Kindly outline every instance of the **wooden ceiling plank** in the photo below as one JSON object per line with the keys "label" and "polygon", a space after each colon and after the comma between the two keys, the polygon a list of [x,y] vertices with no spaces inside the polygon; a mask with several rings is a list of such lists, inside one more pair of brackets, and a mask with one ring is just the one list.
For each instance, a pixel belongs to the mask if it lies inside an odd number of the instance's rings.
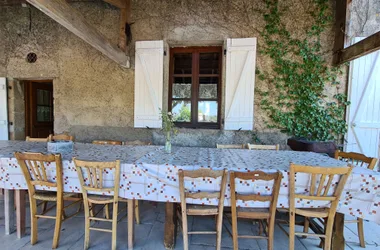
{"label": "wooden ceiling plank", "polygon": [[86,20],[81,13],[72,7],[64,0],[26,0],[31,4],[43,12],[57,22],[82,39],[111,59],[121,65],[121,66],[129,68],[129,57],[122,51],[116,46],[111,44],[103,35],[89,24]]}
{"label": "wooden ceiling plank", "polygon": [[341,50],[339,53],[339,59],[337,63],[337,65],[342,64],[373,52],[379,50],[380,50],[380,31],[346,48]]}
{"label": "wooden ceiling plank", "polygon": [[116,7],[121,8],[119,9],[127,8],[127,4],[125,0],[103,0],[103,1],[115,6]]}

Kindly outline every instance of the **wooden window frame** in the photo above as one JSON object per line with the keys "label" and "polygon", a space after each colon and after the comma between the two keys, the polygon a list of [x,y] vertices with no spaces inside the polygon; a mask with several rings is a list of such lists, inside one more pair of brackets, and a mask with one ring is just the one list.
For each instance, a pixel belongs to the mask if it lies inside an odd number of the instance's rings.
{"label": "wooden window frame", "polygon": [[[199,128],[216,129],[220,129],[221,125],[221,108],[222,86],[221,82],[222,80],[222,70],[223,50],[223,46],[209,46],[205,47],[175,47],[170,49],[170,53],[169,84],[168,111],[171,112],[172,110],[172,101],[175,100],[191,101],[191,122],[175,122],[176,126],[180,127],[189,128]],[[211,53],[215,52],[219,53],[219,74],[199,74],[199,53]],[[216,123],[206,122],[198,122],[198,101],[218,101],[217,121]],[[199,98],[199,77],[218,77],[217,92],[217,99],[211,99]],[[172,98],[172,92],[174,77],[192,77],[191,98]],[[192,74],[174,74],[174,54],[178,53],[192,53]]]}

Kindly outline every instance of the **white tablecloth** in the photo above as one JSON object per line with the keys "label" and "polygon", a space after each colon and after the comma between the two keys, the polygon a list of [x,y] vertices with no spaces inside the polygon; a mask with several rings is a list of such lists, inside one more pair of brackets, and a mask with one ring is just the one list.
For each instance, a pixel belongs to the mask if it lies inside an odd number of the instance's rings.
{"label": "white tablecloth", "polygon": [[[281,185],[278,207],[288,207],[288,171],[290,162],[304,165],[330,167],[344,166],[347,164],[326,156],[310,152],[250,150],[183,147],[173,147],[172,154],[166,154],[162,146],[112,146],[75,143],[74,150],[71,154],[63,155],[64,191],[69,192],[80,192],[80,185],[74,165],[71,160],[73,156],[83,160],[108,161],[120,159],[122,163],[119,196],[126,198],[168,202],[179,202],[178,175],[178,169],[191,170],[201,168],[224,169],[247,172],[255,170],[272,171],[280,170],[284,176]],[[339,212],[352,215],[380,223],[380,173],[357,167],[347,182],[338,208]],[[16,160],[12,154],[16,151],[46,152],[46,144],[18,141],[0,141],[0,187],[7,189],[27,189],[26,183]],[[237,181],[237,192],[253,192],[263,194],[271,193],[271,183],[260,181],[253,182],[247,181]],[[220,180],[206,179],[201,179],[186,181],[186,188],[195,192],[199,190],[219,190]],[[310,180],[307,176],[299,175],[296,179],[297,194],[306,192]],[[297,202],[297,207],[315,207],[324,206],[326,203],[318,203],[307,200],[301,200]],[[254,207],[266,207],[267,203],[257,202],[239,202],[239,206]],[[209,199],[201,200],[194,200],[188,199],[189,203],[216,204],[216,200]],[[226,193],[225,206],[230,204],[230,191],[228,186]],[[55,172],[52,164],[47,174],[49,178],[54,178]],[[112,183],[113,177],[110,172],[104,182]],[[48,189],[46,186],[40,189]]]}

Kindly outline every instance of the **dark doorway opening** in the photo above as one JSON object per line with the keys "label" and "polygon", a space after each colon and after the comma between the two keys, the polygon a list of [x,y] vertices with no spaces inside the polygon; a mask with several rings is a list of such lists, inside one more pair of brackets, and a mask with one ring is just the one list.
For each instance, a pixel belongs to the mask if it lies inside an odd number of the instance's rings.
{"label": "dark doorway opening", "polygon": [[53,84],[52,80],[30,80],[24,81],[25,99],[25,117],[26,135],[35,138],[45,138],[49,136],[49,134],[53,134],[54,129],[54,125],[53,88]]}

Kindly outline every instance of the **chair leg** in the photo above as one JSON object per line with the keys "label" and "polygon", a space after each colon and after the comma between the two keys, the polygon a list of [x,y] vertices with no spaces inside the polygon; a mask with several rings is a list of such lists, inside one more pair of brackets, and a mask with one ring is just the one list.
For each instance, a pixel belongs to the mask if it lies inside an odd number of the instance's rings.
{"label": "chair leg", "polygon": [[294,250],[295,242],[295,216],[294,212],[290,212],[289,215],[289,250]]}
{"label": "chair leg", "polygon": [[[309,229],[309,224],[310,222],[308,217],[304,217],[304,226],[303,231],[304,233],[308,233]],[[307,238],[307,236],[302,236],[302,238]]]}
{"label": "chair leg", "polygon": [[360,246],[363,248],[367,247],[365,246],[364,229],[363,219],[358,218],[357,226],[358,230],[358,234],[360,242]]}
{"label": "chair leg", "polygon": [[56,217],[55,228],[54,232],[53,243],[52,248],[55,249],[58,247],[60,236],[61,226],[62,222],[63,210],[63,200],[59,200],[57,201],[56,210]]}
{"label": "chair leg", "polygon": [[188,250],[188,231],[187,214],[185,208],[184,209],[181,205],[182,222],[183,244],[184,250]]}
{"label": "chair leg", "polygon": [[134,207],[135,211],[133,212],[135,212],[135,216],[136,224],[140,224],[140,220],[139,207],[139,202],[138,200],[134,200]]}
{"label": "chair leg", "polygon": [[[118,206],[118,202],[114,202],[113,205],[112,223],[112,250],[116,250],[117,244],[117,224]],[[108,212],[108,206],[106,206],[107,210]]]}
{"label": "chair leg", "polygon": [[216,246],[216,250],[220,250],[221,248],[221,238],[222,230],[223,216],[223,212],[219,212],[218,216],[217,217],[217,225],[216,229],[217,233]]}
{"label": "chair leg", "polygon": [[327,221],[325,223],[325,234],[326,236],[324,240],[324,250],[331,250],[332,234],[334,219],[332,218],[327,218]]}
{"label": "chair leg", "polygon": [[134,239],[134,202],[132,199],[128,199],[128,248],[129,250],[133,249]]}
{"label": "chair leg", "polygon": [[43,215],[46,211],[48,202],[46,201],[44,201],[42,205],[42,213]]}
{"label": "chair leg", "polygon": [[90,215],[93,216],[92,207],[90,209],[91,204],[85,200],[84,199],[84,204],[85,222],[85,229],[84,246],[84,250],[86,250],[89,248],[90,230],[90,218],[89,220]]}
{"label": "chair leg", "polygon": [[275,218],[272,218],[267,220],[267,223],[268,227],[267,225],[268,241],[268,250],[273,250],[274,246],[273,245],[274,232],[275,222]]}
{"label": "chair leg", "polygon": [[104,208],[103,209],[103,216],[107,219],[111,218],[110,217],[109,211],[109,207],[108,204],[105,204]]}
{"label": "chair leg", "polygon": [[37,212],[37,202],[35,199],[31,198],[30,199],[30,205],[31,223],[31,245],[33,245],[37,242],[38,238],[38,224],[37,220],[38,220],[36,216]]}

